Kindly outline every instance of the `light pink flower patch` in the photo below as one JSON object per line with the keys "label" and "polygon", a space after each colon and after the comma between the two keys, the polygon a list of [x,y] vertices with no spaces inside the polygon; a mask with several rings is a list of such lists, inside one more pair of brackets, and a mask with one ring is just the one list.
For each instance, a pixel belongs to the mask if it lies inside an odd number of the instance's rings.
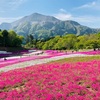
{"label": "light pink flower patch", "polygon": [[0,60],[0,68],[3,67],[10,65],[15,64],[22,62],[33,60],[38,59],[51,58],[52,57],[65,55],[76,54],[80,54],[93,55],[99,55],[100,53],[99,49],[98,51],[94,51],[80,52],[76,52],[70,53],[72,52],[65,53],[67,52],[62,52],[55,50],[45,50],[47,51],[43,51],[48,55],[44,56],[45,55],[41,56],[33,55],[25,57],[17,58],[9,59],[8,61],[8,58],[5,62],[5,60]]}
{"label": "light pink flower patch", "polygon": [[44,56],[33,55],[24,57],[16,58],[9,59],[5,60],[1,59],[3,60],[0,60],[0,68],[3,67],[10,65],[15,64],[22,62],[33,60],[37,59],[41,59],[53,57],[63,55],[66,53],[62,53],[52,50],[47,51],[49,50],[45,51],[47,54],[46,56],[42,55]]}
{"label": "light pink flower patch", "polygon": [[82,54],[93,55],[100,55],[100,50],[95,50],[97,51],[92,51],[82,52],[78,52]]}

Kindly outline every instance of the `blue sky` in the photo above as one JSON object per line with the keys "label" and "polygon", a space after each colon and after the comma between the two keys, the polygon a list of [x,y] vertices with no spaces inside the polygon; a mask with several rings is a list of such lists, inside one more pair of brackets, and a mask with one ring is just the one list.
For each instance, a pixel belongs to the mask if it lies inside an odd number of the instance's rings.
{"label": "blue sky", "polygon": [[41,14],[53,16],[59,19],[64,20],[73,20],[78,22],[83,25],[95,28],[100,28],[100,0],[0,0],[0,23],[5,22],[12,22],[23,17],[31,14],[36,12]]}

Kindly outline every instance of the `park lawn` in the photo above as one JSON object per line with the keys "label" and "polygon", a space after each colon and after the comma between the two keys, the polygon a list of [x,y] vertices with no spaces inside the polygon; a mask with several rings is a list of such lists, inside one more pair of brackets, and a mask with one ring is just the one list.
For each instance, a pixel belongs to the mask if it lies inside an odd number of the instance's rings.
{"label": "park lawn", "polygon": [[57,63],[61,64],[66,63],[70,63],[83,62],[87,62],[93,60],[100,60],[100,55],[93,55],[95,56],[90,56],[80,57],[76,57],[66,58],[55,61],[49,62],[52,63]]}

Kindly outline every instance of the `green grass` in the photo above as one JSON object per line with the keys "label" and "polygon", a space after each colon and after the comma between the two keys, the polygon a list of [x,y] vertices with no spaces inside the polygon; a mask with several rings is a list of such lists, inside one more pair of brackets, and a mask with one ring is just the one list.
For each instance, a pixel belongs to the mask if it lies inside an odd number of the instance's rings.
{"label": "green grass", "polygon": [[81,57],[77,57],[67,58],[55,61],[49,62],[52,63],[66,63],[64,62],[69,63],[81,62],[85,62],[95,60],[100,60],[100,55],[96,55],[98,56],[91,56]]}

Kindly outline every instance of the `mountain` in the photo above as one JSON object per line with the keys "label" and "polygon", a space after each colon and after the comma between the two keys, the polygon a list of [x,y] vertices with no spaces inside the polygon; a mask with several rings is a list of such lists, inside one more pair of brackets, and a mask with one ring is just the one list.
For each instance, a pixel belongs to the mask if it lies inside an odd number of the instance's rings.
{"label": "mountain", "polygon": [[96,29],[90,28],[86,26],[81,25],[77,22],[69,20],[65,21],[62,21],[56,18],[51,16],[46,16],[38,13],[34,13],[28,16],[26,16],[14,22],[10,23],[3,23],[0,25],[0,29],[12,29],[18,33],[20,35],[22,35],[26,37],[28,34],[32,34],[34,37],[35,38],[40,39],[44,39],[56,36],[57,35],[64,35],[70,33],[77,35],[90,34],[96,33],[100,31],[100,29]]}
{"label": "mountain", "polygon": [[11,28],[11,23],[3,23],[0,25],[0,29],[5,30],[3,29],[7,29],[7,30]]}

